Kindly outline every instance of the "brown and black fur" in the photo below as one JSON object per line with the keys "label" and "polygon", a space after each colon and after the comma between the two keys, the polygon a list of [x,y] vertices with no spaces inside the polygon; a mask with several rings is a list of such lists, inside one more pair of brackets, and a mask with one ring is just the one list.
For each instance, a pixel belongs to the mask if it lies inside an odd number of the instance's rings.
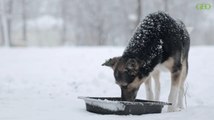
{"label": "brown and black fur", "polygon": [[[183,92],[183,85],[187,75],[188,69],[188,55],[190,43],[190,39],[187,31],[183,23],[175,20],[167,14],[162,12],[157,12],[149,15],[141,22],[139,24],[131,39],[122,56],[112,58],[105,62],[103,65],[112,67],[114,71],[114,75],[116,82],[121,88],[121,96],[123,100],[133,101],[136,98],[137,92],[141,84],[144,83],[148,89],[148,99],[153,99],[153,93],[149,91],[151,88],[151,77],[157,78],[156,82],[159,82],[159,76],[160,72],[159,67],[162,66],[166,67],[171,73],[171,78],[172,80],[170,93],[169,98],[169,102],[172,102],[174,104],[167,110],[171,111],[175,111],[176,106],[183,107],[183,103],[180,99],[177,104],[177,96],[182,98]],[[157,88],[155,93],[159,93],[160,89],[161,88]],[[155,99],[159,99],[159,95],[157,95]]]}

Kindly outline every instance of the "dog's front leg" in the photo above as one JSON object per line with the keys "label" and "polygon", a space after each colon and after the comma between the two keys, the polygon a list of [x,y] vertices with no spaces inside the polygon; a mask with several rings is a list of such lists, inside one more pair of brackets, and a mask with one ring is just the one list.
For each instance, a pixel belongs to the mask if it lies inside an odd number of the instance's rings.
{"label": "dog's front leg", "polygon": [[155,96],[154,100],[158,101],[160,97],[160,86],[161,88],[160,83],[160,71],[158,70],[154,70],[152,74],[153,80],[154,78],[155,88]]}
{"label": "dog's front leg", "polygon": [[145,82],[146,98],[149,100],[154,100],[152,88],[151,77],[149,77]]}

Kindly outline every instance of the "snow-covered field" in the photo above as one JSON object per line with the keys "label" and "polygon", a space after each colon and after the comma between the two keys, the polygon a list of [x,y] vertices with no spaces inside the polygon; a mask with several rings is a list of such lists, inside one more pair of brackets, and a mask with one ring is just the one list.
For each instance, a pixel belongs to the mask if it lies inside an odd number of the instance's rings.
{"label": "snow-covered field", "polygon": [[[101,64],[107,59],[114,56],[118,56],[122,54],[124,48],[106,47],[94,47],[90,48],[86,47],[74,48],[16,48],[12,49],[2,48],[0,50],[0,120],[112,120],[116,119],[139,120],[148,119],[155,120],[179,120],[183,119],[188,120],[214,120],[214,95],[213,91],[214,87],[214,73],[214,46],[212,47],[192,47],[190,51],[189,64],[189,74],[187,80],[186,87],[187,91],[186,96],[186,100],[187,108],[181,112],[167,113],[165,109],[164,109],[162,114],[152,114],[136,116],[132,115],[125,116],[111,115],[101,115],[90,113],[85,110],[85,103],[81,100],[77,99],[78,96],[120,96],[120,89],[114,82],[113,74],[111,69],[107,67],[102,67]],[[161,76],[161,83],[162,88],[161,93],[161,101],[166,101],[169,93],[170,83],[169,74],[164,72]],[[144,88],[143,84],[138,94],[138,98],[145,99]]]}

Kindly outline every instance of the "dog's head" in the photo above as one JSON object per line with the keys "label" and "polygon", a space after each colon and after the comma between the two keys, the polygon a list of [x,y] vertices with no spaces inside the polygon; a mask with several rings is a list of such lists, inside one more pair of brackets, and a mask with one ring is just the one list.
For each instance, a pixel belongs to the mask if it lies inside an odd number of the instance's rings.
{"label": "dog's head", "polygon": [[141,84],[145,81],[144,79],[145,77],[141,75],[140,68],[143,64],[144,63],[140,60],[136,58],[117,57],[115,57],[106,61],[106,62],[101,65],[106,66],[107,66],[111,67],[114,71],[114,76],[117,84],[120,86],[121,90],[121,96],[123,100],[134,101],[136,97],[137,93],[138,90]]}

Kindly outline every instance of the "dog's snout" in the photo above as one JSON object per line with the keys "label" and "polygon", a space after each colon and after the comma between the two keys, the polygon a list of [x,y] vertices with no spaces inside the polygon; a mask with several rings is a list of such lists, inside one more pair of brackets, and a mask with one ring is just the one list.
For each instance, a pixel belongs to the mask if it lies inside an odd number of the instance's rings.
{"label": "dog's snout", "polygon": [[135,100],[138,89],[134,88],[130,88],[129,86],[120,86],[121,88],[121,96],[122,100],[127,101],[134,101]]}

